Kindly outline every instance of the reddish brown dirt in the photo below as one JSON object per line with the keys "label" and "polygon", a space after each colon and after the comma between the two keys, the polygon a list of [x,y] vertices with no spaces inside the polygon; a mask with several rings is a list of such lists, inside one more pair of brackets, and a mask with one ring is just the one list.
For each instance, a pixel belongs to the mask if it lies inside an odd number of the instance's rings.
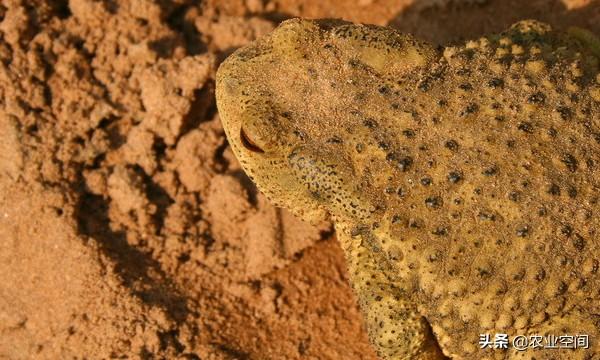
{"label": "reddish brown dirt", "polygon": [[499,30],[521,18],[537,18],[561,27],[576,24],[600,32],[600,3],[596,1],[480,1],[470,5],[425,6],[433,0],[413,4],[408,0],[317,1],[283,0],[175,1],[5,0],[0,9],[0,359],[119,358],[244,359],[374,359],[346,277],[344,261],[328,223],[314,228],[271,206],[244,175],[227,145],[214,104],[214,75],[219,62],[234,49],[271,30],[280,20],[294,16],[331,17],[394,26],[440,44]]}

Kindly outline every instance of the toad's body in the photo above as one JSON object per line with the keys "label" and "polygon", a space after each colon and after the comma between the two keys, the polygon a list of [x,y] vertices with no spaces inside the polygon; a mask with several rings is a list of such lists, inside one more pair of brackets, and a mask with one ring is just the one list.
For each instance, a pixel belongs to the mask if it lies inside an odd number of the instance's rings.
{"label": "toad's body", "polygon": [[[550,358],[581,359],[599,353],[600,317],[600,215],[600,80],[594,40],[579,35],[581,41],[536,22],[521,22],[503,34],[472,41],[463,46],[439,50],[388,29],[337,22],[288,20],[270,35],[234,53],[219,68],[217,83],[217,102],[230,143],[245,170],[271,200],[309,221],[331,216],[348,260],[351,280],[364,313],[371,338],[382,357],[393,359],[437,359],[445,355],[455,358]],[[590,335],[590,350],[518,351],[481,349],[480,334],[523,335]]]}

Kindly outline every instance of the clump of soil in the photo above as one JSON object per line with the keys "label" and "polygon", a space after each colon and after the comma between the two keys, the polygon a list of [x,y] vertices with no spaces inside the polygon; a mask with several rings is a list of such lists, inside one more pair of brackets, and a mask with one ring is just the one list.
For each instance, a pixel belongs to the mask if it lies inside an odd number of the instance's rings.
{"label": "clump of soil", "polygon": [[310,226],[268,203],[244,174],[227,145],[214,102],[214,75],[219,63],[236,48],[273,29],[279,21],[294,16],[329,17],[394,26],[440,43],[502,29],[522,17],[534,17],[562,26],[577,24],[600,32],[599,3],[580,1],[472,1],[467,4],[445,1],[371,0],[354,2],[281,0],[177,1],[9,0],[0,5],[0,278],[0,357],[12,359],[85,357],[96,358],[277,359],[285,358],[374,359],[347,279],[344,261],[330,223]]}

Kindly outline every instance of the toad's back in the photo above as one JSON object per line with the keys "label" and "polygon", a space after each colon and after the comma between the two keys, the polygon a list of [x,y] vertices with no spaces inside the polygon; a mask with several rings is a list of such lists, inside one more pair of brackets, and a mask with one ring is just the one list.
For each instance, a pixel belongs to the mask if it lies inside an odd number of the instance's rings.
{"label": "toad's back", "polygon": [[[269,40],[236,53],[226,66],[221,93],[240,91],[218,104],[225,118],[243,112],[242,129],[224,121],[229,138],[242,132],[244,141],[231,144],[247,172],[271,199],[305,217],[313,206],[333,216],[338,232],[362,237],[366,247],[375,253],[390,281],[401,281],[404,293],[429,322],[445,355],[480,358],[487,354],[504,359],[517,353],[483,351],[478,345],[479,334],[582,334],[599,335],[596,322],[600,309],[599,249],[600,87],[597,56],[575,39],[537,22],[520,22],[501,35],[487,37],[461,46],[437,50],[408,37],[400,38],[375,28],[326,23],[306,25],[308,30],[274,34]],[[273,157],[260,161],[240,148],[244,144]],[[586,354],[584,350],[564,356],[571,359]]]}

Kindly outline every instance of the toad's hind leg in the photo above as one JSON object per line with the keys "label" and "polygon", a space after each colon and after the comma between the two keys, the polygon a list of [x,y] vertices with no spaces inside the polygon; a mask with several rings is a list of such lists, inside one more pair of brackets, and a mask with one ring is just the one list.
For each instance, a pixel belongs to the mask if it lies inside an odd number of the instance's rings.
{"label": "toad's hind leg", "polygon": [[381,252],[373,252],[366,246],[367,242],[366,235],[352,233],[341,226],[336,226],[337,237],[344,250],[349,270],[350,280],[365,318],[370,340],[377,350],[379,356],[384,359],[402,360],[407,359],[429,360],[438,359],[446,359],[438,345],[425,318],[418,313],[414,305],[406,295],[406,291],[399,280],[393,280],[382,269],[386,261]]}

